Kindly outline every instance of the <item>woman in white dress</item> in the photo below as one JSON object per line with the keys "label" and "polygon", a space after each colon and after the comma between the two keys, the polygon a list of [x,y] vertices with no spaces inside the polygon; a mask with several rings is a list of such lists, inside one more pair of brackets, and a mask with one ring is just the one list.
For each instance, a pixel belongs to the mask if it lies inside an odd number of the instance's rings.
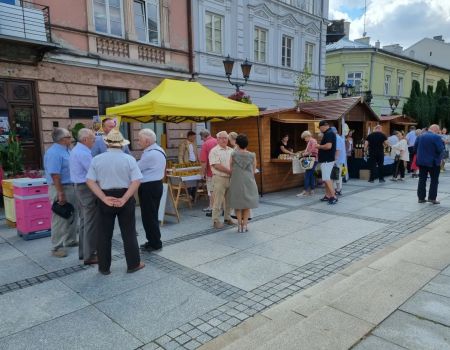
{"label": "woman in white dress", "polygon": [[391,156],[393,156],[395,161],[394,164],[394,169],[392,181],[396,181],[398,180],[403,181],[405,177],[405,163],[409,161],[409,154],[408,145],[403,132],[397,132],[396,135],[399,140],[396,144],[392,146]]}

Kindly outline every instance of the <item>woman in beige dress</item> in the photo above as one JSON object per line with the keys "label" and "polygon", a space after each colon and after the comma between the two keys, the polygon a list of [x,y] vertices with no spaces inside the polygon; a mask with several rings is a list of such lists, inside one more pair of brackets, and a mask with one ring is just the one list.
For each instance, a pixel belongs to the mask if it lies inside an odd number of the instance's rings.
{"label": "woman in beige dress", "polygon": [[254,175],[256,171],[256,158],[255,154],[247,150],[248,143],[248,139],[246,135],[240,134],[236,139],[237,148],[233,152],[231,156],[230,163],[231,174],[229,195],[230,207],[234,208],[235,210],[238,222],[238,232],[248,232],[248,220],[250,213],[250,209],[258,207],[259,195]]}

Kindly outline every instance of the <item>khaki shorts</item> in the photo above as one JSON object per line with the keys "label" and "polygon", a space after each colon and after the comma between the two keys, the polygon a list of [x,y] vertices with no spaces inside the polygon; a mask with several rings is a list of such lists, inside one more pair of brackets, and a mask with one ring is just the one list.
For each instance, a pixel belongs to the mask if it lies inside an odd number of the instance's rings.
{"label": "khaki shorts", "polygon": [[323,162],[325,163],[320,163],[320,167],[322,175],[321,177],[323,181],[328,181],[331,179],[330,174],[331,176],[331,172],[335,163],[336,162]]}
{"label": "khaki shorts", "polygon": [[213,188],[214,188],[213,184],[212,177],[206,177],[206,183],[208,194],[209,195],[210,195],[212,191],[213,193]]}

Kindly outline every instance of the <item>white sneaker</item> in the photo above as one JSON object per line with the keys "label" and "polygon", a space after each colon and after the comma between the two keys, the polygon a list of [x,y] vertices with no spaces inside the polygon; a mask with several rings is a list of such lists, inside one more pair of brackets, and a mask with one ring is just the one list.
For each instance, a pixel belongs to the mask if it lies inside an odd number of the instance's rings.
{"label": "white sneaker", "polygon": [[306,196],[306,194],[307,196],[306,191],[304,191],[296,195],[296,197]]}

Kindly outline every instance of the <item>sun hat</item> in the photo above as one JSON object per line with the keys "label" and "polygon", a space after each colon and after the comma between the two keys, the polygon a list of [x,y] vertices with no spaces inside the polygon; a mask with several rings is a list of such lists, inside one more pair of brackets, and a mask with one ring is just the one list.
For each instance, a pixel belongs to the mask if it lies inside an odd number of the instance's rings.
{"label": "sun hat", "polygon": [[105,143],[111,146],[125,146],[130,144],[130,142],[124,138],[120,131],[115,130],[111,130],[107,135],[103,137]]}

